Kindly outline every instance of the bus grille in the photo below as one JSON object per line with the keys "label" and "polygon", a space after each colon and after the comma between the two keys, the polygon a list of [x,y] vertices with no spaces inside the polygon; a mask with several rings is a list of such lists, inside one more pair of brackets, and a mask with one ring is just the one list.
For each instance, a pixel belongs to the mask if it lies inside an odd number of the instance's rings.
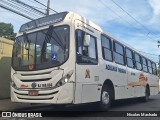
{"label": "bus grille", "polygon": [[26,79],[20,80],[23,82],[34,82],[47,81],[51,79],[52,78],[42,78],[44,79],[40,79],[28,80],[24,80]]}
{"label": "bus grille", "polygon": [[[42,94],[38,94],[38,96],[42,96],[51,95],[58,93],[58,91],[54,91],[56,92]],[[14,92],[19,95],[23,95],[28,96],[28,94],[20,93]]]}
{"label": "bus grille", "polygon": [[57,91],[49,93],[40,93],[36,96],[29,96],[28,94],[24,93],[19,93],[14,91],[14,92],[16,95],[18,99],[29,100],[49,100],[54,98],[54,96],[53,95],[58,93],[60,91]]}
{"label": "bus grille", "polygon": [[25,98],[17,97],[18,99],[29,100],[49,100],[54,98],[55,97],[45,98],[35,98],[37,99],[33,98]]}

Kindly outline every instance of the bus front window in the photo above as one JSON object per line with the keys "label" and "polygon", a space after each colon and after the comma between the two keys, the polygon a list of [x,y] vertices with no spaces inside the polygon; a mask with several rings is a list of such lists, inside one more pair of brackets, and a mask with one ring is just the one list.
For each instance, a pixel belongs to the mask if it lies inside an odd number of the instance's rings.
{"label": "bus front window", "polygon": [[[39,31],[32,33],[27,34],[17,37],[14,45],[13,52],[12,65],[13,69],[18,70],[23,70],[21,71],[30,70],[38,70],[45,69],[53,67],[59,66],[65,62],[68,58],[69,54],[69,27],[67,26],[61,26],[57,27],[51,27],[47,29]],[[27,40],[27,44],[26,42]]]}

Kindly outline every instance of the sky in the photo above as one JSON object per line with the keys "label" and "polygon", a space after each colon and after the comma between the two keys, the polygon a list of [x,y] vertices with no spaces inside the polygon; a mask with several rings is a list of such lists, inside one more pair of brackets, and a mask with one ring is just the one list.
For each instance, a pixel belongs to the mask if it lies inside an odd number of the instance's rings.
{"label": "sky", "polygon": [[[158,56],[160,53],[160,48],[157,47],[157,41],[160,40],[160,0],[105,0],[55,0],[51,0],[51,8],[59,12],[67,11],[71,11],[75,12],[99,25],[100,27],[120,40],[121,40],[130,45],[139,51],[142,51],[146,53],[142,53],[158,63]],[[0,22],[12,23],[14,26],[15,32],[17,32],[22,24],[23,24],[31,20],[24,18],[13,13],[7,11],[1,8],[0,9]],[[41,6],[32,0],[25,0],[25,4],[26,3],[33,6],[42,11],[44,11],[45,7]],[[47,4],[47,0],[37,0],[45,4]],[[119,7],[114,3],[116,3],[121,7]],[[148,53],[150,54],[145,54]],[[149,55],[152,54],[154,55]]]}

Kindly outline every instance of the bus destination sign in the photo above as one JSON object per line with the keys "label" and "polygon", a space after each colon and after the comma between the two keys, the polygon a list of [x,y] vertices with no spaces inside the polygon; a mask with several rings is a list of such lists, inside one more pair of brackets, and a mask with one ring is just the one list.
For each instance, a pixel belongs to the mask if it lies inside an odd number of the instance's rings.
{"label": "bus destination sign", "polygon": [[19,31],[19,32],[23,32],[33,29],[47,25],[59,22],[63,20],[64,20],[64,19],[68,12],[63,12],[61,13],[50,15],[46,17],[40,18],[29,22],[22,25]]}

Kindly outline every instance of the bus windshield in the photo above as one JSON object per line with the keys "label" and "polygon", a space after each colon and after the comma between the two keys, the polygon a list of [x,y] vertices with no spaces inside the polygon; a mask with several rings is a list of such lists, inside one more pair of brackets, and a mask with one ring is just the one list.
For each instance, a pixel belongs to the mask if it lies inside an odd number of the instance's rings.
{"label": "bus windshield", "polygon": [[43,30],[27,34],[25,33],[22,35],[16,38],[13,50],[12,65],[13,69],[21,71],[34,70],[38,70],[45,69],[53,67],[59,66],[65,62],[68,58],[69,54],[69,27],[67,26],[63,26],[55,27],[51,26],[47,29]]}

